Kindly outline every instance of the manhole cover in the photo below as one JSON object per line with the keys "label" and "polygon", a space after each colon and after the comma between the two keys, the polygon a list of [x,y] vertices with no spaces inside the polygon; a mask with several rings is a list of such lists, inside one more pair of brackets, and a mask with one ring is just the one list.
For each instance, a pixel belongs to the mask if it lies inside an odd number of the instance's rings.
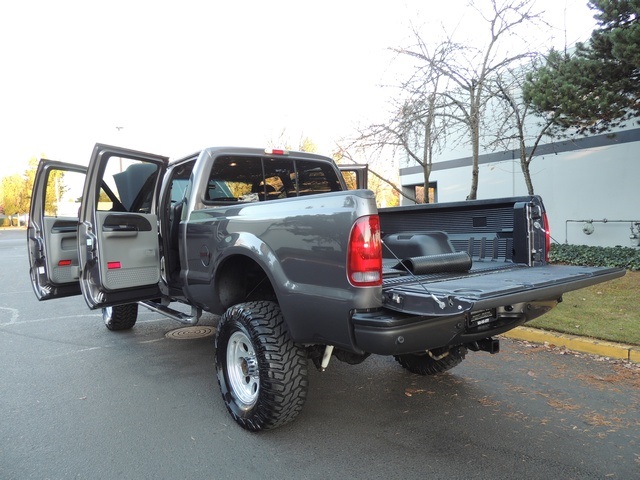
{"label": "manhole cover", "polygon": [[208,326],[191,326],[187,327],[180,328],[170,331],[165,334],[165,337],[170,339],[185,340],[201,338],[211,336],[215,333],[215,328]]}

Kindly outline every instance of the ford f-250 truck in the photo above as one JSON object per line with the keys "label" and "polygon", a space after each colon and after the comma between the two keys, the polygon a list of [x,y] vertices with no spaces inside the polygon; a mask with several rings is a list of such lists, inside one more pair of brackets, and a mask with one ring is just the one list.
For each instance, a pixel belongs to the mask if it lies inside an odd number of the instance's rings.
{"label": "ford f-250 truck", "polygon": [[[82,294],[90,309],[100,309],[109,330],[126,330],[135,326],[139,304],[185,323],[196,323],[203,310],[220,315],[215,344],[217,378],[224,401],[235,422],[252,432],[280,426],[296,418],[307,396],[309,358],[320,369],[325,369],[332,357],[354,364],[371,354],[392,355],[408,371],[424,375],[446,371],[460,363],[469,350],[498,353],[499,341],[496,336],[541,315],[553,308],[566,292],[622,276],[625,270],[548,265],[549,237],[544,205],[537,196],[377,209],[373,192],[365,189],[348,190],[343,175],[330,158],[306,153],[235,148],[209,148],[168,164],[168,158],[97,143],[87,167],[46,160],[40,162],[35,179],[28,230],[29,271],[36,296],[41,300]],[[175,302],[192,306],[190,315],[176,309]]]}

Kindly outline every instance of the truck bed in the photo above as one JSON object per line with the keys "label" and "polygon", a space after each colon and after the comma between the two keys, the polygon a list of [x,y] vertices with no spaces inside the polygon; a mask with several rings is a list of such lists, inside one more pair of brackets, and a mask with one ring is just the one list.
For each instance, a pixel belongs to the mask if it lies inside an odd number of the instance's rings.
{"label": "truck bed", "polygon": [[[514,197],[514,198],[427,205],[382,209],[380,214],[385,256],[383,263],[383,301],[386,308],[407,314],[426,316],[443,316],[507,306],[525,302],[541,302],[561,299],[561,294],[625,275],[623,269],[581,267],[545,264],[543,253],[545,249],[543,231],[535,226],[536,220],[531,218],[537,212],[540,217],[543,210],[540,199],[536,197]],[[467,256],[467,261],[436,261],[437,268],[411,271],[400,264],[416,256],[418,260],[447,255]]]}

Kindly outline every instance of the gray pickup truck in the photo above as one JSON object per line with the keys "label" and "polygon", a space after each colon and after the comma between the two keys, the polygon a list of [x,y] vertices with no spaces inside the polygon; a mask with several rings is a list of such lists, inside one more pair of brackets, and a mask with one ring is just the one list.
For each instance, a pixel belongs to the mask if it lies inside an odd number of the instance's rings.
{"label": "gray pickup truck", "polygon": [[[552,310],[566,292],[622,276],[625,270],[548,265],[549,238],[544,206],[537,196],[377,209],[373,193],[365,189],[348,189],[345,175],[363,180],[362,171],[341,172],[330,158],[306,153],[238,148],[209,148],[171,163],[164,157],[97,143],[87,167],[42,159],[35,178],[28,230],[30,274],[35,295],[41,300],[82,294],[90,309],[102,309],[104,322],[110,330],[132,329],[141,305],[184,323],[195,324],[203,311],[221,315],[215,342],[217,378],[224,401],[234,420],[245,429],[256,431],[280,426],[296,418],[307,396],[309,360],[323,371],[332,357],[355,365],[371,354],[391,355],[408,371],[423,375],[440,373],[458,365],[469,351],[499,352],[498,335]],[[190,313],[176,307],[176,302],[190,306]]]}

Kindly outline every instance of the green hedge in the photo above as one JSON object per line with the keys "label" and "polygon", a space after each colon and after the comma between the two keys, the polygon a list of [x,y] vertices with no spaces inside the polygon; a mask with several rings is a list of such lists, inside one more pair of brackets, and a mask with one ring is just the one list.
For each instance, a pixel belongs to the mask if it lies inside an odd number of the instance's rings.
{"label": "green hedge", "polygon": [[601,247],[578,245],[552,244],[550,254],[550,262],[574,265],[596,266],[609,267],[622,267],[632,271],[636,271],[640,270],[640,248],[622,247]]}

